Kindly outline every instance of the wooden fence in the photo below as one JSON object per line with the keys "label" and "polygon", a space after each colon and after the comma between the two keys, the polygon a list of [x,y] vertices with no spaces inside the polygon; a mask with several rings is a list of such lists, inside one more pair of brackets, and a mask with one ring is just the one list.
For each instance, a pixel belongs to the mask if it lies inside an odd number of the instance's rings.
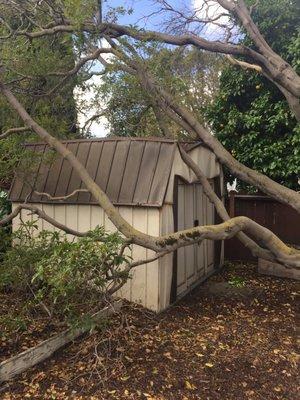
{"label": "wooden fence", "polygon": [[[241,195],[231,192],[227,200],[226,206],[230,217],[239,216],[246,216],[271,230],[282,240],[287,243],[300,246],[300,215],[291,207],[281,203],[267,196],[261,195]],[[235,238],[225,241],[225,259],[232,261],[235,260],[240,260],[247,261],[255,259],[249,251]]]}

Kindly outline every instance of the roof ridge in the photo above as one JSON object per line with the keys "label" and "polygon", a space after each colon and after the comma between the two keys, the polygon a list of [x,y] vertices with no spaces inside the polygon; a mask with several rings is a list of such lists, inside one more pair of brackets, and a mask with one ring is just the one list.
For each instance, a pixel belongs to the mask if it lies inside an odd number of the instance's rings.
{"label": "roof ridge", "polygon": [[[113,141],[148,141],[164,143],[178,143],[177,139],[164,138],[158,137],[131,137],[115,136],[113,137],[101,137],[81,138],[77,138],[63,139],[59,140],[63,143],[82,142],[92,142]],[[47,144],[44,142],[31,142],[29,143],[25,143],[25,146],[30,146],[34,145]]]}

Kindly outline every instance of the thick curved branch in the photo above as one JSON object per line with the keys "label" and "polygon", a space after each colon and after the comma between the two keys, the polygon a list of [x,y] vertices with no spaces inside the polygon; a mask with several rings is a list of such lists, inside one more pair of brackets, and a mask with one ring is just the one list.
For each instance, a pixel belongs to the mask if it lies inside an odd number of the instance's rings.
{"label": "thick curved branch", "polygon": [[108,217],[120,232],[137,244],[146,245],[153,250],[157,249],[152,238],[148,235],[141,232],[132,227],[119,213],[105,193],[101,189],[93,180],[84,167],[72,152],[62,143],[59,140],[52,136],[31,117],[13,94],[10,89],[6,87],[3,83],[0,83],[0,90],[11,106],[19,115],[26,125],[32,129],[37,135],[51,147],[55,149],[61,156],[68,160],[78,175],[85,184],[90,193],[94,196],[98,203],[105,211]]}
{"label": "thick curved branch", "polygon": [[226,166],[232,173],[243,181],[255,186],[263,192],[278,200],[291,206],[300,213],[300,194],[279,184],[261,173],[251,169],[236,160],[210,132],[203,126],[199,122],[190,110],[177,102],[171,94],[165,89],[158,85],[153,77],[146,68],[143,62],[136,60],[131,60],[118,48],[114,54],[120,56],[123,62],[128,64],[128,69],[123,69],[130,73],[134,73],[139,79],[142,87],[146,92],[153,96],[154,100],[160,105],[161,109],[165,112],[177,123],[190,132],[195,134],[200,139],[209,147],[216,156],[220,163]]}
{"label": "thick curved branch", "polygon": [[[199,167],[182,147],[180,148],[181,155],[184,161],[190,168],[195,174],[202,186],[204,192],[210,201],[210,202],[214,204],[216,210],[220,218],[224,221],[230,220],[230,218],[224,205],[220,198],[217,195],[212,188],[208,180]],[[250,238],[246,234],[239,232],[236,236],[251,252],[255,256],[274,261],[274,257],[271,252],[267,250],[262,248]]]}
{"label": "thick curved branch", "polygon": [[71,34],[79,30],[78,29],[75,25],[61,24],[59,24],[52,27],[47,28],[43,28],[32,32],[25,30],[15,32],[14,34],[18,36],[23,36],[27,37],[31,39],[54,35],[60,33],[71,33]]}
{"label": "thick curved branch", "polygon": [[217,225],[201,226],[166,235],[157,239],[156,244],[164,251],[175,250],[186,245],[196,243],[205,239],[214,240],[225,240],[234,237],[237,233],[242,232],[249,234],[262,243],[266,249],[269,249],[279,262],[292,267],[300,268],[300,251],[289,247],[282,242],[279,238],[268,229],[260,225],[247,217],[239,216]]}

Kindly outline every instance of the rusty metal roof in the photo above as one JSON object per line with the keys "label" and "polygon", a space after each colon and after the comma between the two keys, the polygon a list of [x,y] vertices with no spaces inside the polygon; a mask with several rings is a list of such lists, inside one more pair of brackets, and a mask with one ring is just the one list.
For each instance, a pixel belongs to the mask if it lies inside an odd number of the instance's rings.
{"label": "rusty metal roof", "polygon": [[[161,207],[163,203],[173,162],[177,142],[169,139],[153,138],[113,138],[74,140],[64,141],[68,149],[72,151],[86,168],[91,176],[115,205],[135,205]],[[27,177],[20,171],[15,177],[11,187],[9,197],[12,202],[22,202],[27,198],[27,202],[44,203],[96,204],[95,200],[89,193],[81,192],[63,201],[51,200],[46,196],[40,196],[33,192],[33,186],[35,191],[48,193],[51,197],[60,197],[68,195],[77,189],[86,187],[71,166],[68,161],[57,155],[51,163],[46,163],[41,160],[34,173]],[[39,152],[44,156],[49,153],[49,146],[41,143],[27,145],[27,148],[35,152]]]}

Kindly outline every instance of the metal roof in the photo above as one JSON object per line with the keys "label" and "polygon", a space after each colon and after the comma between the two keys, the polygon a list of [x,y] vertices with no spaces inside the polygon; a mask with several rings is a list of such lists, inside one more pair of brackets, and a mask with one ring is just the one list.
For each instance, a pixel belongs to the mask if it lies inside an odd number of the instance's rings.
{"label": "metal roof", "polygon": [[[86,168],[91,176],[115,205],[135,205],[161,207],[163,203],[173,162],[175,150],[178,144],[173,140],[161,138],[113,138],[74,140],[63,141],[68,149],[72,151]],[[58,156],[50,163],[46,163],[41,160],[33,175],[27,176],[20,171],[14,178],[8,198],[13,202],[20,202],[25,201],[39,203],[98,204],[88,192],[81,192],[63,201],[51,200],[46,196],[40,196],[33,192],[33,186],[35,191],[48,193],[51,197],[60,197],[68,195],[77,189],[86,187],[66,159]],[[41,143],[26,145],[27,149],[41,153],[44,157],[49,151],[49,146]]]}

